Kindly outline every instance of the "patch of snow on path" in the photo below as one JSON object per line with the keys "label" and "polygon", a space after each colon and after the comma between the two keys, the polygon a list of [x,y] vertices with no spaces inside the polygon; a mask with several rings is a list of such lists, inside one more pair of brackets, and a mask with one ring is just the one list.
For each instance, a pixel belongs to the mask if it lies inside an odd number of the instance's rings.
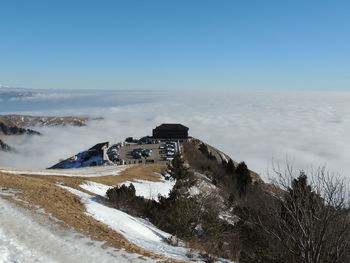
{"label": "patch of snow on path", "polygon": [[0,263],[26,263],[37,262],[42,263],[61,262],[78,263],[82,262],[91,263],[97,262],[101,263],[118,262],[156,262],[156,260],[143,257],[139,258],[140,255],[127,253],[123,250],[117,251],[111,248],[105,249],[101,247],[102,242],[94,241],[84,236],[73,231],[65,230],[52,222],[42,215],[33,214],[24,209],[18,207],[4,199],[0,198]]}

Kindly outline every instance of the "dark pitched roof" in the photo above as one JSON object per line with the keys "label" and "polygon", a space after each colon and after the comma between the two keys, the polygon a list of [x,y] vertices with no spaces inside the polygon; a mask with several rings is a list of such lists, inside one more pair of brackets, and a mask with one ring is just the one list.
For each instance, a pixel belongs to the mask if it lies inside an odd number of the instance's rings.
{"label": "dark pitched roof", "polygon": [[189,128],[181,124],[161,124],[161,125],[156,127],[155,129],[158,130],[184,130],[188,131],[189,129]]}
{"label": "dark pitched roof", "polygon": [[105,143],[101,143],[97,144],[91,148],[90,147],[89,151],[92,150],[101,150],[106,144],[108,147],[109,142],[103,142]]}

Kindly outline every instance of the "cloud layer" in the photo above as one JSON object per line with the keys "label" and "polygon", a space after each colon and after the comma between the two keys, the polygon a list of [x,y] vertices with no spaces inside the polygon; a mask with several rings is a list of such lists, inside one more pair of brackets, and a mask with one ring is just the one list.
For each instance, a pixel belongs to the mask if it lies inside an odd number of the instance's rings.
{"label": "cloud layer", "polygon": [[100,94],[90,97],[86,97],[84,103],[72,105],[62,103],[61,107],[50,110],[26,110],[25,114],[50,115],[76,115],[96,117],[103,116],[104,120],[91,122],[87,127],[43,128],[39,130],[45,136],[26,138],[11,138],[6,141],[20,150],[21,154],[0,154],[0,165],[37,168],[45,168],[55,163],[61,158],[66,158],[99,142],[107,140],[114,142],[120,141],[129,136],[137,137],[149,134],[155,126],[165,122],[180,122],[190,128],[190,135],[201,139],[220,149],[238,161],[245,161],[250,168],[262,174],[266,178],[267,171],[271,168],[272,160],[283,162],[287,159],[294,163],[295,167],[307,169],[311,166],[327,165],[328,169],[346,176],[350,173],[348,158],[350,154],[350,93],[316,92],[230,92],[226,91],[188,92],[143,92],[131,92]]}

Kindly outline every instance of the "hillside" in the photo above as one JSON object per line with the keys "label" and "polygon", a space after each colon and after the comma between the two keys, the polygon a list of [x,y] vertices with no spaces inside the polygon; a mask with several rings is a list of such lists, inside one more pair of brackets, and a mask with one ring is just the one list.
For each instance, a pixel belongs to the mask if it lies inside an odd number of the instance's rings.
{"label": "hillside", "polygon": [[[193,139],[188,143],[184,143],[181,147],[186,163],[189,167],[189,173],[183,178],[174,179],[165,162],[155,164],[98,166],[69,169],[31,170],[0,168],[0,184],[3,188],[2,192],[12,200],[22,206],[22,201],[43,209],[57,220],[92,239],[107,242],[109,246],[126,249],[126,252],[138,253],[147,258],[165,259],[169,262],[190,261],[205,262],[212,257],[218,262],[232,262],[237,259],[236,249],[229,249],[227,244],[223,250],[217,246],[217,238],[228,243],[233,236],[225,236],[213,238],[214,233],[207,236],[202,236],[207,230],[206,224],[219,224],[228,229],[232,228],[237,219],[232,213],[232,208],[228,201],[229,195],[222,181],[217,178],[217,174],[210,172],[207,168],[213,165],[222,165],[229,157],[213,147],[210,148],[212,156],[208,162],[206,155],[200,149],[203,142]],[[123,201],[123,205],[111,203],[109,192],[110,187],[131,187],[131,183],[135,192],[129,201]],[[201,158],[208,163],[205,170],[192,160]],[[196,213],[195,221],[181,221],[184,215],[192,217],[192,212]],[[186,207],[178,210],[182,205],[179,200],[186,200],[191,208],[189,212]],[[180,199],[174,203],[171,196],[177,191]],[[129,206],[128,202],[134,198],[141,204]],[[203,211],[198,213],[197,202],[201,203]],[[157,205],[162,203],[167,207],[165,211]],[[207,211],[211,213],[210,222],[207,218]],[[197,226],[192,234],[192,223]],[[79,153],[75,161],[79,161]],[[122,201],[124,197],[116,199]],[[221,235],[219,231],[214,235]],[[72,167],[81,167],[85,165],[76,166]]]}
{"label": "hillside", "polygon": [[4,118],[0,117],[0,136],[3,135],[7,135],[5,136],[12,135],[40,135],[40,133],[36,131],[29,129],[24,128],[18,125],[12,121]]}
{"label": "hillside", "polygon": [[[0,137],[4,137],[14,135],[18,136],[19,135],[41,135],[40,133],[31,129],[23,128],[19,126],[15,123],[10,120],[5,119],[1,117],[0,118]],[[0,141],[0,151],[13,151],[13,148],[11,147],[1,140]]]}
{"label": "hillside", "polygon": [[[336,193],[335,197],[329,196],[331,203],[324,203],[327,199],[319,193],[313,185],[309,185],[305,173],[285,177],[288,182],[285,187],[281,185],[270,185],[263,182],[259,175],[250,170],[244,162],[237,163],[219,150],[199,140],[191,138],[180,144],[180,152],[175,154],[170,161],[160,161],[153,163],[138,162],[134,164],[87,167],[68,169],[31,170],[0,167],[0,208],[7,213],[5,218],[1,212],[0,240],[10,240],[9,235],[3,232],[17,233],[10,242],[4,242],[6,254],[20,262],[27,262],[19,259],[28,253],[33,256],[33,261],[43,262],[54,261],[56,243],[60,244],[58,250],[67,247],[65,259],[59,258],[55,261],[77,262],[75,252],[69,249],[72,245],[84,247],[78,240],[68,238],[64,243],[56,230],[65,231],[66,235],[77,233],[84,239],[90,239],[93,248],[100,257],[99,261],[111,262],[107,259],[111,254],[117,262],[201,262],[280,263],[309,262],[301,259],[303,255],[296,257],[288,250],[298,242],[303,242],[301,231],[306,228],[310,233],[308,240],[321,236],[322,256],[335,257],[329,252],[334,244],[341,244],[342,256],[343,260],[334,262],[344,263],[348,262],[350,228],[348,207],[342,201],[341,183],[333,181],[333,177],[322,176],[322,169],[318,177],[331,194]],[[132,151],[132,144],[122,144],[121,148],[108,147],[108,143],[101,143],[90,149],[96,150],[97,146],[103,146],[122,152],[124,147]],[[24,215],[25,221],[32,222],[28,227],[22,223],[22,217],[13,216],[20,213],[19,207],[31,212],[30,216]],[[170,147],[171,142],[152,142],[160,152]],[[47,220],[44,226],[31,226],[39,222],[34,219],[39,215]],[[94,262],[95,258],[89,253],[84,255],[84,262]],[[113,252],[101,251],[101,243],[103,247],[118,249]],[[135,147],[150,147],[150,144],[133,143]],[[49,239],[41,240],[43,231],[48,233]],[[16,250],[17,247],[24,247],[24,252]],[[27,251],[35,251],[36,255],[32,255]],[[12,221],[5,219],[12,215]],[[21,232],[17,231],[19,225]]]}
{"label": "hillside", "polygon": [[95,119],[85,118],[69,116],[65,117],[53,116],[39,116],[21,115],[17,115],[11,114],[13,115],[4,115],[0,116],[0,118],[2,118],[6,120],[8,120],[20,127],[31,127],[64,126],[76,126],[80,127],[82,126],[86,126],[86,123],[91,120],[97,120]]}
{"label": "hillside", "polygon": [[[126,249],[126,258],[130,257],[129,253],[136,253],[142,255],[148,260],[161,259],[171,262],[193,261],[198,262],[204,262],[208,256],[200,251],[205,251],[205,246],[193,246],[186,241],[176,241],[173,232],[169,232],[155,224],[146,217],[140,216],[124,208],[118,209],[108,202],[107,195],[108,189],[117,186],[128,186],[132,183],[137,196],[146,200],[156,200],[161,203],[162,198],[168,198],[169,194],[175,186],[176,182],[169,177],[166,163],[161,164],[121,165],[77,168],[73,169],[28,170],[8,168],[0,168],[0,197],[4,197],[20,206],[33,211],[33,207],[37,207],[43,210],[54,219],[94,240],[107,242],[108,246]],[[219,190],[207,175],[196,172],[192,186],[187,189],[187,193],[196,198],[205,193],[211,193],[216,196],[217,206],[223,211],[228,209],[220,195]],[[220,214],[228,222],[233,222],[234,218],[227,213]],[[217,262],[231,262],[219,258]]]}

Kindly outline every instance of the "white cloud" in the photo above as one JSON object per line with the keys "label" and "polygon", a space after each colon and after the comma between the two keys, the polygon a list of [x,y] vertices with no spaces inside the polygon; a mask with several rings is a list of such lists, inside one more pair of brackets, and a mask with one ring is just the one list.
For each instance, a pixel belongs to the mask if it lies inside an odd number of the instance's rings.
{"label": "white cloud", "polygon": [[5,90],[10,89],[12,88],[12,87],[0,84],[0,90],[3,89],[7,89]]}
{"label": "white cloud", "polygon": [[63,100],[68,99],[81,98],[85,96],[83,94],[79,94],[59,93],[48,93],[34,92],[30,92],[32,93],[25,94],[22,96],[14,97],[10,98],[10,101],[14,102],[19,101],[34,101],[32,102],[38,101],[57,100]]}
{"label": "white cloud", "polygon": [[[128,136],[140,136],[151,134],[151,129],[163,122],[180,122],[190,127],[190,135],[201,139],[224,151],[238,161],[245,161],[251,169],[266,175],[267,169],[271,167],[272,159],[283,161],[287,158],[293,161],[297,168],[307,168],[311,165],[315,166],[326,165],[331,170],[346,176],[350,169],[348,165],[348,156],[350,156],[350,93],[316,92],[227,92],[223,91],[193,92],[136,92],[116,93],[103,99],[97,95],[94,99],[100,104],[91,104],[89,108],[85,107],[72,110],[68,108],[42,112],[38,111],[33,113],[40,115],[44,114],[104,116],[106,120],[91,122],[88,127],[76,128],[44,128],[40,130],[44,135],[40,137],[32,137],[28,140],[6,140],[22,153],[18,155],[1,153],[0,160],[0,165],[28,167],[47,167],[57,162],[59,158],[65,158],[98,142],[106,140],[119,141]],[[135,101],[135,96],[147,97],[148,103],[134,103],[129,105],[128,101]],[[126,100],[124,104],[119,103],[122,97]],[[113,99],[117,101],[116,106],[112,106]],[[103,102],[108,99],[106,106]]]}
{"label": "white cloud", "polygon": [[9,86],[0,84],[0,92],[4,92],[19,91],[25,91],[28,90],[24,88],[14,87]]}

